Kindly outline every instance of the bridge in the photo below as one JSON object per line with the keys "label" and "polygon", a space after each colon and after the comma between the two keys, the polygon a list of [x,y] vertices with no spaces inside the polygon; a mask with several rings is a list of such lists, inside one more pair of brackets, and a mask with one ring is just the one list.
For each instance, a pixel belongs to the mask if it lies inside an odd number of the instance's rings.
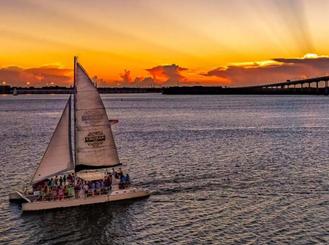
{"label": "bridge", "polygon": [[297,88],[301,91],[300,92],[304,91],[306,92],[311,90],[320,93],[320,90],[326,94],[328,94],[328,86],[329,76],[324,76],[320,77],[310,78],[299,80],[288,80],[284,82],[274,83],[259,85],[243,87],[240,87],[240,89],[292,89],[296,90]]}

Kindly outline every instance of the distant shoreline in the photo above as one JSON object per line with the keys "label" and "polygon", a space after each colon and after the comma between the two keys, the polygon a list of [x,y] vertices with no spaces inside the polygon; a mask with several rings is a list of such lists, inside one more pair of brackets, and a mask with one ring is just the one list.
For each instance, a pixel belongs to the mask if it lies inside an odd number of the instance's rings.
{"label": "distant shoreline", "polygon": [[[156,87],[150,88],[128,87],[102,87],[98,88],[100,93],[110,93],[114,94],[119,93],[161,93],[165,95],[245,95],[276,95],[274,94],[283,95],[293,95],[297,94],[310,95],[328,95],[328,88],[323,87],[321,88],[308,87],[304,88],[272,88],[250,87],[229,88],[225,87],[215,86],[212,87],[208,86],[185,86],[180,87],[176,86],[177,87]],[[49,87],[43,87],[39,88],[31,87],[28,88],[20,87],[0,86],[0,94],[11,94],[15,93],[16,95],[25,94],[69,94],[73,92],[73,88],[61,87],[57,86]]]}
{"label": "distant shoreline", "polygon": [[[16,93],[16,95],[25,94],[68,94],[73,93],[73,89],[71,88],[55,86],[51,87],[43,87],[39,88],[31,87],[28,88],[20,87],[0,86],[0,94],[11,94]],[[100,91],[98,92],[103,93],[161,93],[163,89],[161,88],[147,88],[125,87],[112,87],[106,88],[102,87],[97,89]]]}

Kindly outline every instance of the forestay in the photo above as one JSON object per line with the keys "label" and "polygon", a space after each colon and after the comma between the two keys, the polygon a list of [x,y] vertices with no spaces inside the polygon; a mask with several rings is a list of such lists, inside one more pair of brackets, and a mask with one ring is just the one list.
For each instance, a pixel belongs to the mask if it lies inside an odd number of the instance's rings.
{"label": "forestay", "polygon": [[70,144],[71,138],[70,129],[71,113],[70,109],[71,101],[71,95],[68,101],[63,112],[54,132],[47,149],[33,177],[32,182],[36,183],[49,177],[75,168],[72,159],[71,142]]}
{"label": "forestay", "polygon": [[75,61],[75,168],[77,172],[84,169],[103,168],[114,166],[119,164],[119,160],[109,120],[103,103],[97,89],[81,65]]}

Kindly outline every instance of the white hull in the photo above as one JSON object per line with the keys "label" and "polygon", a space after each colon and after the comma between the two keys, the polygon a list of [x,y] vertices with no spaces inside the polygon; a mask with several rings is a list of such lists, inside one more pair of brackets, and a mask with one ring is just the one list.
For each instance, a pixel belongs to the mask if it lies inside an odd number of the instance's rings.
{"label": "white hull", "polygon": [[103,203],[119,201],[147,197],[151,194],[149,192],[141,189],[130,188],[128,189],[113,191],[109,194],[99,195],[83,198],[76,198],[60,200],[52,201],[39,201],[23,203],[22,208],[23,211],[37,211],[53,209],[73,207],[77,206],[97,204],[98,203]]}

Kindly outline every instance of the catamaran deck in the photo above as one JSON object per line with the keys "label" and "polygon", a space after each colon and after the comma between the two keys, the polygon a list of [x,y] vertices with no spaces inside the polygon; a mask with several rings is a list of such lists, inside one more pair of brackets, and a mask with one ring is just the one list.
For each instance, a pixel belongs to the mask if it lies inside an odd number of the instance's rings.
{"label": "catamaran deck", "polygon": [[54,209],[72,207],[85,205],[89,205],[101,203],[113,202],[148,197],[150,194],[148,191],[140,189],[132,188],[128,188],[128,189],[112,191],[112,192],[108,194],[98,195],[93,196],[84,198],[74,198],[61,200],[47,201],[39,201],[27,202],[22,204],[22,211],[37,211]]}

